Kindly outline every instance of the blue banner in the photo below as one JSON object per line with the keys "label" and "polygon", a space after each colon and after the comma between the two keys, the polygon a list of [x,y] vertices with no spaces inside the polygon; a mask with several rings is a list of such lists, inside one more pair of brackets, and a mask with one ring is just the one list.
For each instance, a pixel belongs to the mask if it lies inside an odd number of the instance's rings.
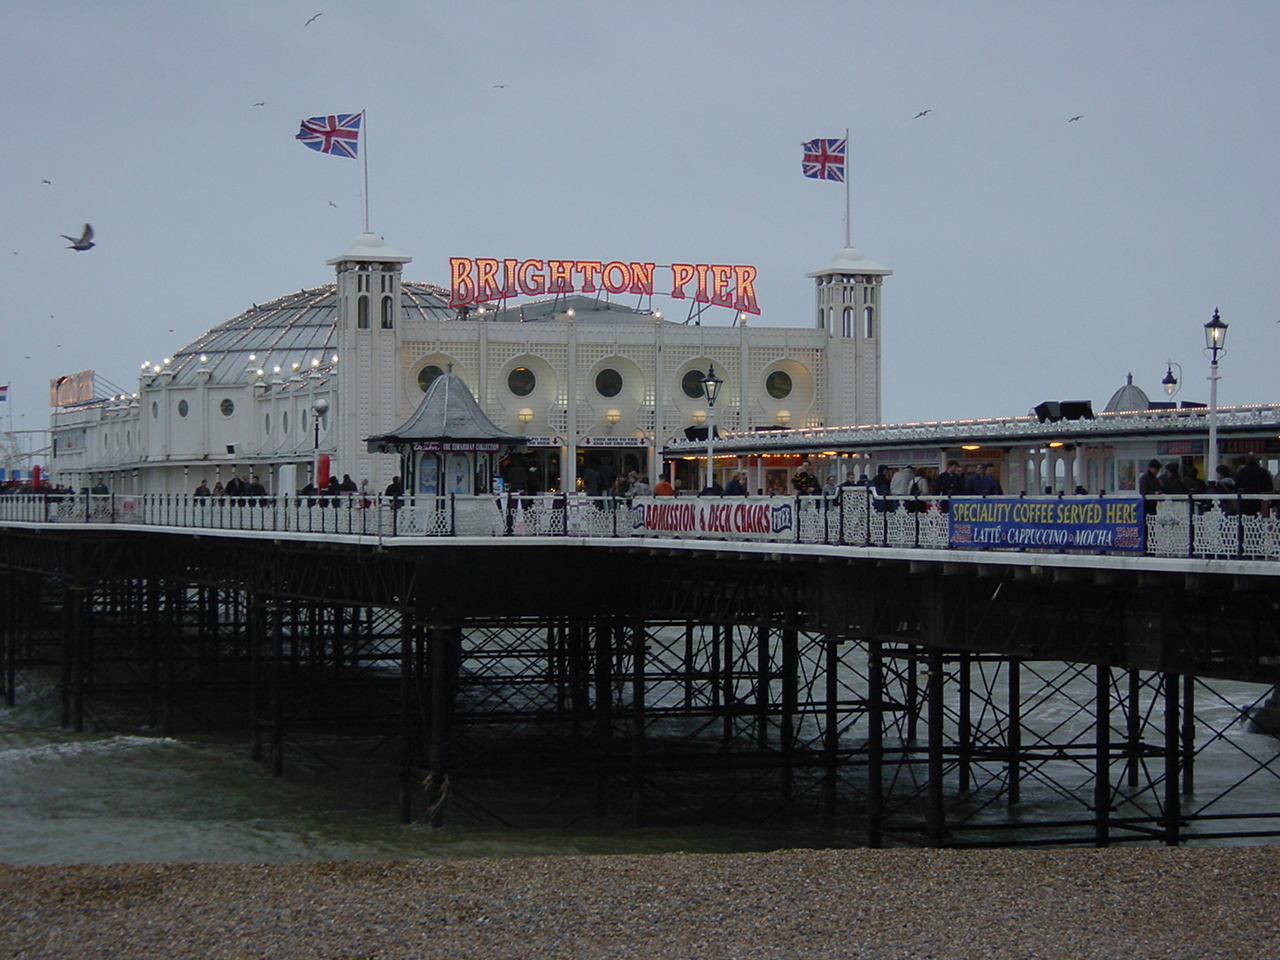
{"label": "blue banner", "polygon": [[989,497],[980,499],[954,498],[949,502],[948,521],[949,542],[952,547],[1054,549],[1113,551],[1143,551],[1145,544],[1144,502],[1138,498],[1111,499],[1085,498],[1034,500],[1006,497]]}

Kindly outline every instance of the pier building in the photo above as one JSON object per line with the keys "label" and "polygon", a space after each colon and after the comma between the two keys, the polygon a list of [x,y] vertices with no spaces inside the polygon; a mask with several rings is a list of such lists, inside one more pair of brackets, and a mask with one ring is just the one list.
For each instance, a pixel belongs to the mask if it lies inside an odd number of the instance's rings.
{"label": "pier building", "polygon": [[[135,392],[103,397],[91,387],[55,390],[51,429],[54,451],[46,477],[78,490],[103,478],[114,492],[189,493],[204,479],[211,487],[234,476],[258,475],[271,493],[294,493],[307,481],[320,457],[328,457],[333,471],[381,491],[400,468],[397,456],[369,451],[366,438],[385,434],[412,414],[432,380],[450,369],[466,383],[487,416],[501,429],[522,436],[528,452],[518,456],[525,484],[535,491],[574,490],[589,461],[658,477],[658,451],[672,439],[705,432],[710,415],[701,381],[712,369],[725,382],[713,415],[716,432],[877,423],[880,413],[881,285],[890,272],[848,247],[814,273],[815,303],[811,321],[791,326],[750,324],[748,312],[697,304],[683,323],[664,316],[650,298],[597,291],[554,294],[519,304],[462,302],[441,286],[403,279],[411,259],[369,233],[329,262],[336,282],[257,304],[162,358],[143,364]],[[479,458],[468,464],[467,492],[489,490],[492,478]]]}

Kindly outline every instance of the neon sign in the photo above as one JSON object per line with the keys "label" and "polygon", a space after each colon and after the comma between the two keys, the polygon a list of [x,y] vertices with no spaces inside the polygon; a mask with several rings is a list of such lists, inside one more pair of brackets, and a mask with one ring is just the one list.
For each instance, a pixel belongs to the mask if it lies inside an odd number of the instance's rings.
{"label": "neon sign", "polygon": [[[453,257],[450,261],[451,291],[450,306],[457,307],[520,296],[577,293],[593,294],[602,290],[616,294],[653,295],[656,264],[649,262],[469,258]],[[760,311],[753,285],[758,273],[754,266],[740,265],[676,263],[669,266],[671,286],[669,296],[677,300],[689,298],[688,288],[693,285],[692,298],[697,302],[726,307],[742,312],[759,315]]]}

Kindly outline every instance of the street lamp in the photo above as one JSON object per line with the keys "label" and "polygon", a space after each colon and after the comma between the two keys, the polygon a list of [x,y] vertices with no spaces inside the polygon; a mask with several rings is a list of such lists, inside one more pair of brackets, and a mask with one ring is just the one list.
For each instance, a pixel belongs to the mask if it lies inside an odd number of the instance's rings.
{"label": "street lamp", "polygon": [[[1167,366],[1167,371],[1161,382],[1167,395],[1171,400],[1179,390],[1179,379],[1182,374],[1182,369],[1179,365],[1169,360]],[[1178,375],[1175,377],[1172,367],[1176,365],[1179,366]]]}
{"label": "street lamp", "polygon": [[329,408],[329,404],[327,400],[323,398],[318,398],[313,402],[312,407],[314,426],[314,448],[318,451],[321,420],[327,412]]}
{"label": "street lamp", "polygon": [[723,380],[715,376],[713,364],[709,364],[708,372],[701,380],[708,403],[707,436],[707,487],[712,487],[714,482],[713,441],[715,432],[714,417],[714,408]]}
{"label": "street lamp", "polygon": [[1206,350],[1210,357],[1209,434],[1209,447],[1206,462],[1206,474],[1212,477],[1218,463],[1217,432],[1217,383],[1219,378],[1218,367],[1219,356],[1225,353],[1225,339],[1228,325],[1221,320],[1216,307],[1212,319],[1204,325]]}

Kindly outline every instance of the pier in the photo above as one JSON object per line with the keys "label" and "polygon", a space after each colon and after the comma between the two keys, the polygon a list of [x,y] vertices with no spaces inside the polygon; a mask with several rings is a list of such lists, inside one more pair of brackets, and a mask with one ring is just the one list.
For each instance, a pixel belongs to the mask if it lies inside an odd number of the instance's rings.
{"label": "pier", "polygon": [[[395,752],[400,820],[442,823],[454,815],[509,824],[561,824],[591,817],[640,826],[697,818],[837,824],[871,846],[1160,843],[1275,837],[1280,830],[1275,739],[1249,729],[1280,678],[1280,612],[1276,610],[1277,540],[1268,511],[1229,513],[1212,498],[1164,498],[1144,517],[1141,550],[980,549],[957,544],[953,522],[932,498],[874,498],[853,490],[832,501],[819,497],[743,498],[750,515],[695,531],[687,523],[728,501],[688,497],[635,503],[573,498],[454,497],[326,503],[298,498],[212,503],[174,496],[5,497],[0,504],[4,697],[16,703],[25,671],[57,671],[64,725],[92,727],[100,698],[128,698],[141,725],[165,734],[191,728],[211,699],[242,711],[246,748],[276,775],[315,737],[365,738]],[[647,506],[692,508],[661,530],[644,525]],[[553,798],[532,811],[514,786],[533,779]],[[1099,498],[1017,498],[1026,505],[1095,504]],[[511,782],[509,794],[471,789],[480,782]],[[1047,797],[1070,814],[1039,815]]]}

